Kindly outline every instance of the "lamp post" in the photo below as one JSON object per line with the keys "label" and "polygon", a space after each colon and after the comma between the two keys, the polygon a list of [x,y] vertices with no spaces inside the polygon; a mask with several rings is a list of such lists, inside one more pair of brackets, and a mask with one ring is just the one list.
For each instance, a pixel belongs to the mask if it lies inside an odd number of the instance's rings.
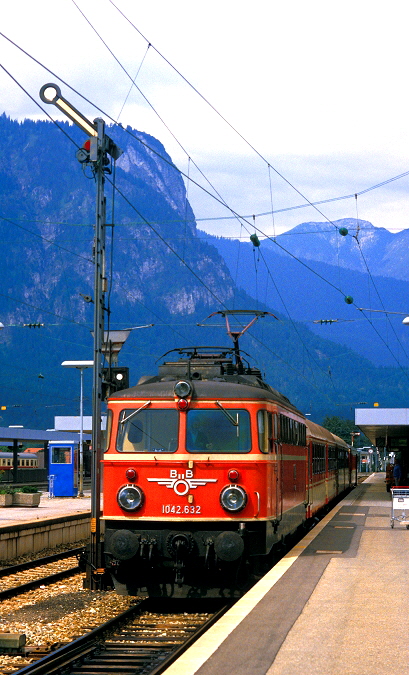
{"label": "lamp post", "polygon": [[93,367],[94,363],[93,361],[65,361],[60,364],[64,367],[76,368],[76,369],[80,370],[80,430],[79,453],[78,482],[78,497],[84,497],[83,486],[83,374],[85,369]]}

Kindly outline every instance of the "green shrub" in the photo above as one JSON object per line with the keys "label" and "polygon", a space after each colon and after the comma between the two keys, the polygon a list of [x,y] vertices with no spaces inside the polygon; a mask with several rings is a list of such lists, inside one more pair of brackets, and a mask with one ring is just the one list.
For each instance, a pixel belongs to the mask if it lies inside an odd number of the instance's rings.
{"label": "green shrub", "polygon": [[30,494],[39,492],[38,488],[34,486],[26,486],[28,485],[24,486],[18,487],[13,490],[13,492],[26,493],[30,493]]}
{"label": "green shrub", "polygon": [[10,486],[6,485],[7,486],[0,487],[0,494],[14,494],[15,490]]}

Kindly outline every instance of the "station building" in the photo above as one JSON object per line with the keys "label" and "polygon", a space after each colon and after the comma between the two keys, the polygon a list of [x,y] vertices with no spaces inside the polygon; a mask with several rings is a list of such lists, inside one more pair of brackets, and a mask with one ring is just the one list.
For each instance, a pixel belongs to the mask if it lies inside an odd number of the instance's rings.
{"label": "station building", "polygon": [[405,478],[405,484],[409,484],[409,409],[405,408],[383,408],[375,407],[368,409],[361,408],[355,410],[355,423],[370,440],[377,449],[379,456],[384,464],[392,457],[402,465],[402,473]]}

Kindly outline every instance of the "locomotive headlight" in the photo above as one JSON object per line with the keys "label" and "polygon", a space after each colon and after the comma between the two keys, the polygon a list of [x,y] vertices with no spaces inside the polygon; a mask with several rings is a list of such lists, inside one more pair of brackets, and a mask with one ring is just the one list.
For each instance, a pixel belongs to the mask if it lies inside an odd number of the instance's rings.
{"label": "locomotive headlight", "polygon": [[184,399],[190,395],[192,391],[192,388],[190,383],[185,381],[179,381],[175,384],[174,389],[174,391],[175,395],[182,399]]}
{"label": "locomotive headlight", "polygon": [[239,512],[246,506],[247,502],[247,495],[244,489],[237,485],[230,485],[225,487],[220,494],[220,501],[223,508],[228,511],[233,512]]}
{"label": "locomotive headlight", "polygon": [[142,490],[137,486],[133,485],[126,485],[120,489],[117,495],[117,500],[122,509],[132,512],[138,510],[142,506],[144,499],[144,494]]}

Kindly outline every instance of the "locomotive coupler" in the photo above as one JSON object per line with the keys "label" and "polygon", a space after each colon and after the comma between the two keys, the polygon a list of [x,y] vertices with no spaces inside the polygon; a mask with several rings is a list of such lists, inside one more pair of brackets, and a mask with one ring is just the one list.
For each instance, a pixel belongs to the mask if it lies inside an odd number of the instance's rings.
{"label": "locomotive coupler", "polygon": [[140,541],[140,557],[143,558],[145,553],[145,547],[149,545],[149,541],[147,538],[143,537]]}
{"label": "locomotive coupler", "polygon": [[210,563],[209,559],[211,550],[213,549],[213,559],[215,558],[214,553],[214,541],[210,538],[208,538],[205,542],[204,541],[206,549],[205,554],[205,558],[204,563],[205,567],[209,567]]}
{"label": "locomotive coupler", "polygon": [[156,539],[154,538],[149,541],[149,549],[148,558],[149,562],[151,562],[153,551],[154,548],[157,543]]}
{"label": "locomotive coupler", "polygon": [[184,579],[184,574],[186,559],[193,546],[193,540],[190,534],[185,533],[171,534],[167,541],[168,549],[175,561],[174,565],[175,573],[175,583],[182,586]]}

